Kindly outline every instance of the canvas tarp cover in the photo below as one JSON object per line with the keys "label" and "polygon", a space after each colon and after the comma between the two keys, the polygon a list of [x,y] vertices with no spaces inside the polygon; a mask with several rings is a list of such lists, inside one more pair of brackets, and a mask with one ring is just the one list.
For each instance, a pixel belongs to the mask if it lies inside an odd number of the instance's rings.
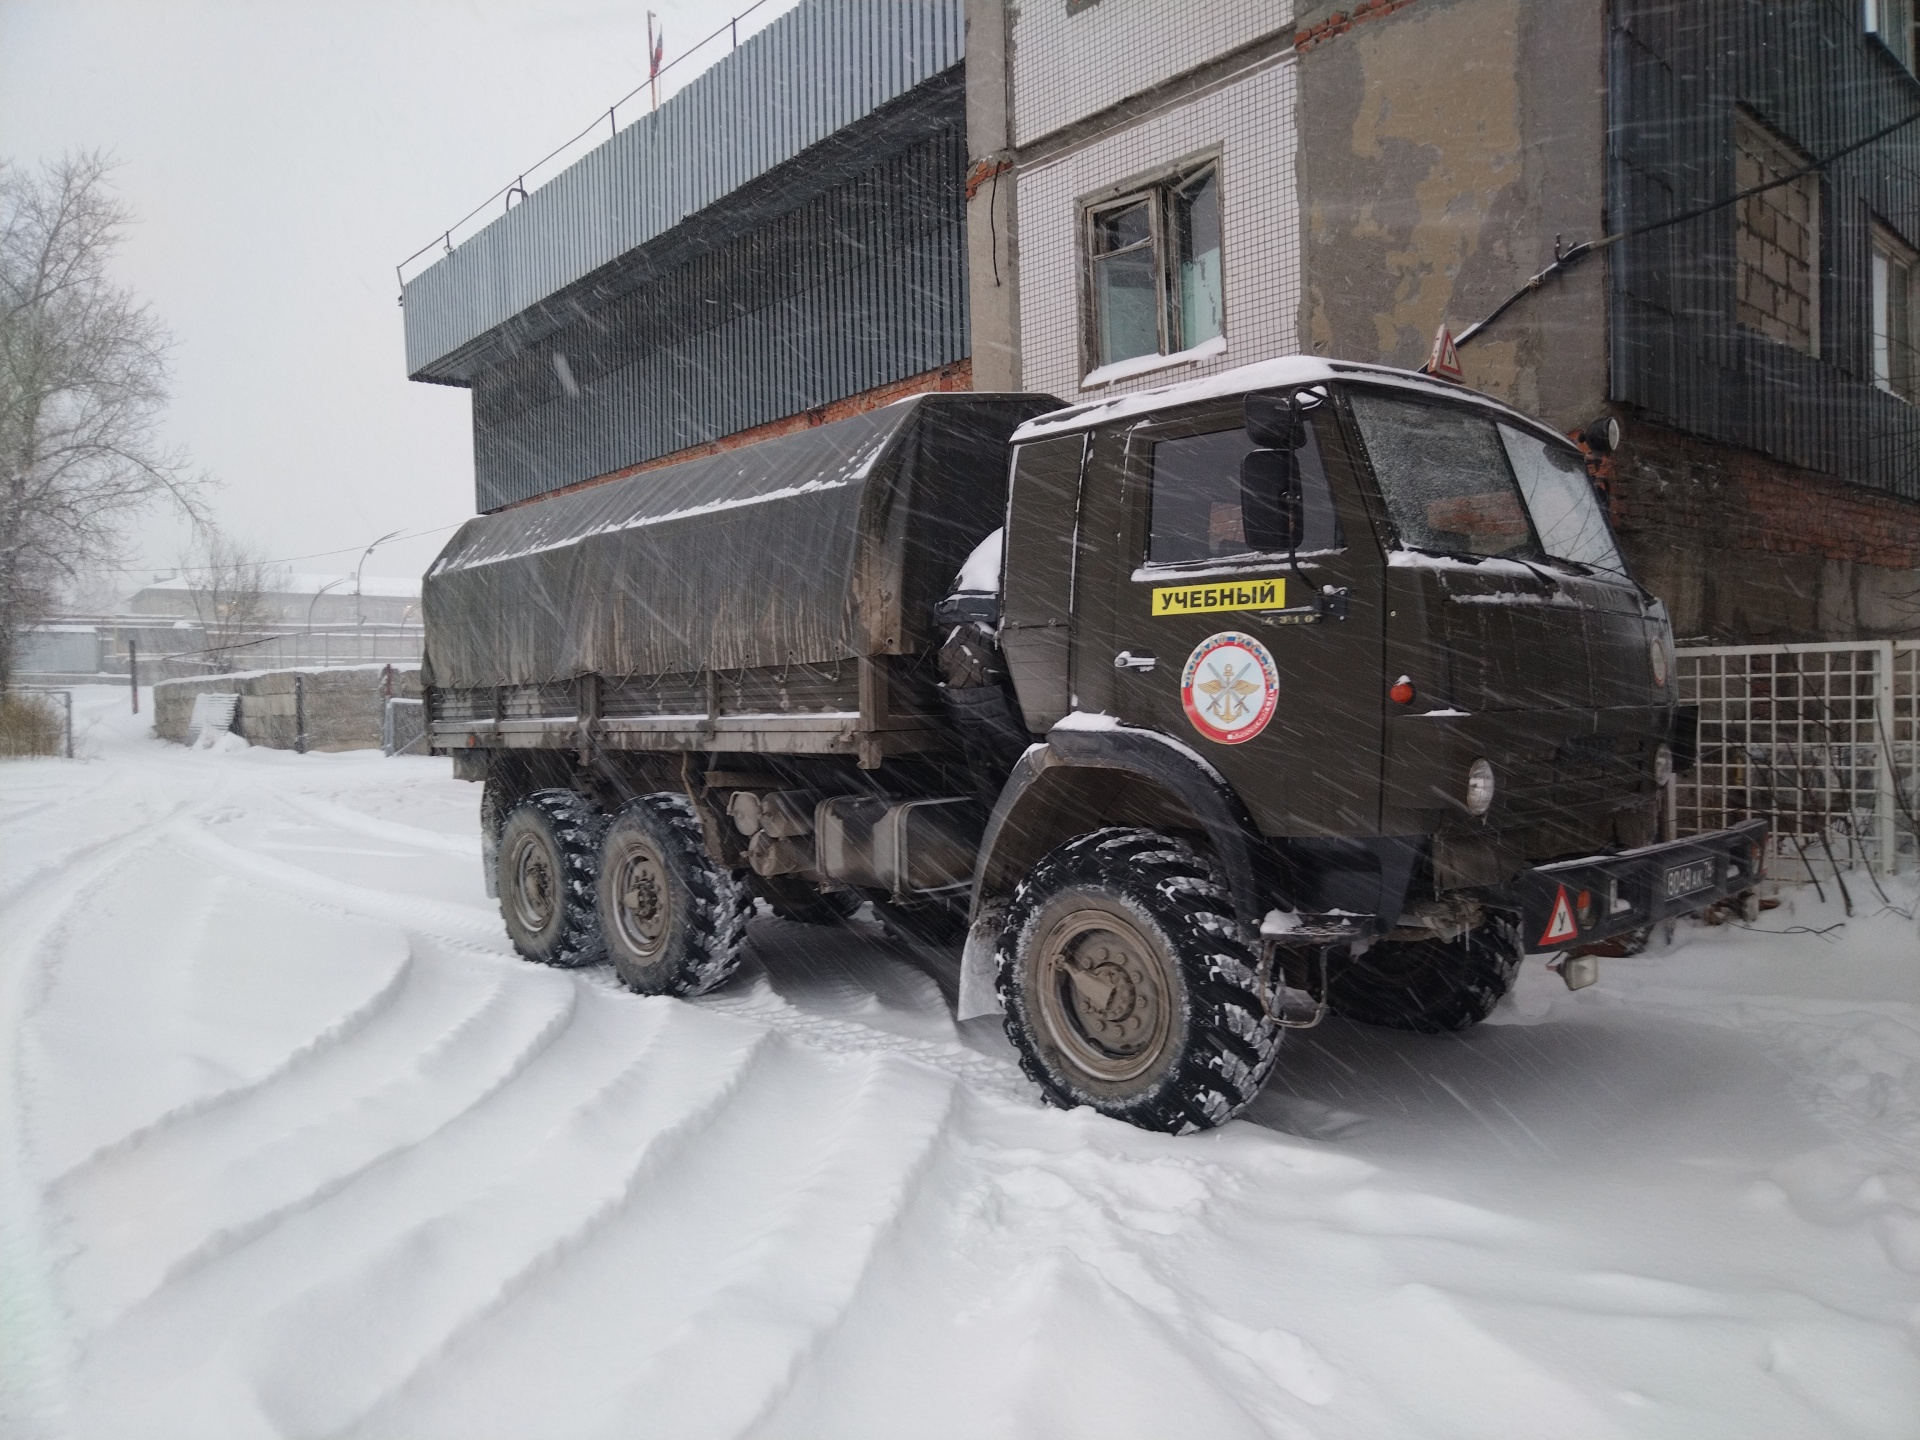
{"label": "canvas tarp cover", "polygon": [[934,394],[760,443],[670,465],[468,521],[428,570],[422,594],[431,684],[455,688],[559,682],[587,674],[620,677],[832,662],[864,655],[908,653],[932,643],[930,610],[973,545],[1000,523],[1006,495],[1006,440],[1021,421],[1058,405],[1050,397]]}

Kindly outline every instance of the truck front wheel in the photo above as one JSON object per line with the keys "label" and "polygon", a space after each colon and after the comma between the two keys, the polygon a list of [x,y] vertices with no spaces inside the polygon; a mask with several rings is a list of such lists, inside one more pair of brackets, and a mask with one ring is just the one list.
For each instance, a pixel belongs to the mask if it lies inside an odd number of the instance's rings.
{"label": "truck front wheel", "polygon": [[1453,941],[1424,940],[1378,943],[1356,958],[1329,967],[1328,994],[1330,1008],[1343,1018],[1401,1030],[1436,1034],[1466,1029],[1486,1018],[1513,987],[1523,958],[1518,932],[1511,922],[1496,915]]}
{"label": "truck front wheel", "polygon": [[1074,839],[1043,858],[1016,892],[998,948],[998,983],[1009,1035],[1029,1076],[1052,1102],[1063,1107],[1085,1105],[1145,1129],[1184,1133],[1223,1124],[1253,1100],[1277,1056],[1280,1034],[1257,999],[1257,954],[1208,867],[1182,843],[1148,830],[1110,829]]}
{"label": "truck front wheel", "polygon": [[708,855],[698,819],[686,797],[668,792],[641,796],[627,803],[607,826],[599,866],[599,915],[608,957],[624,984],[644,995],[696,996],[722,983],[737,967],[753,896],[745,885]]}
{"label": "truck front wheel", "polygon": [[530,961],[570,968],[597,962],[605,956],[595,909],[595,870],[604,820],[596,807],[584,797],[564,788],[534,792],[512,808],[500,829],[495,858],[496,887],[505,927],[516,950]]}

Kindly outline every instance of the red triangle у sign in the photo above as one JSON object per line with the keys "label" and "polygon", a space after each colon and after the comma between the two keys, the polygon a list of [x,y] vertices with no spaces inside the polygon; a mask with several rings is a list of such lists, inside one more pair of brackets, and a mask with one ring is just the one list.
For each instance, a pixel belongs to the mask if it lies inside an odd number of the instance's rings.
{"label": "red triangle \u0443 sign", "polygon": [[1437,331],[1426,369],[1433,376],[1458,381],[1463,379],[1463,372],[1459,360],[1456,345],[1448,326],[1443,322]]}
{"label": "red triangle \u0443 sign", "polygon": [[1577,938],[1578,931],[1573,912],[1565,889],[1562,885],[1558,890],[1547,926],[1539,941],[1541,945],[1556,944]]}

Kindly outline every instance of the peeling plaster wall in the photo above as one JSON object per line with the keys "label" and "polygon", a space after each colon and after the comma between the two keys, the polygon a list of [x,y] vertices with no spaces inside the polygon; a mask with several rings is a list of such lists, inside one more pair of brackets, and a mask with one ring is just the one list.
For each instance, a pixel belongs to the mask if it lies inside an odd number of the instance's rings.
{"label": "peeling plaster wall", "polygon": [[[1520,0],[1418,0],[1391,12],[1349,8],[1357,23],[1306,48],[1300,67],[1300,160],[1305,258],[1301,332],[1309,349],[1329,356],[1418,367],[1443,319],[1457,332],[1484,315],[1550,261],[1556,232],[1571,242],[1600,236],[1604,201],[1604,75],[1601,4],[1527,4]],[[1605,401],[1604,271],[1596,260],[1531,295],[1461,354],[1468,381],[1566,429],[1592,419]],[[1303,7],[1298,22],[1303,32],[1340,8],[1323,3]]]}

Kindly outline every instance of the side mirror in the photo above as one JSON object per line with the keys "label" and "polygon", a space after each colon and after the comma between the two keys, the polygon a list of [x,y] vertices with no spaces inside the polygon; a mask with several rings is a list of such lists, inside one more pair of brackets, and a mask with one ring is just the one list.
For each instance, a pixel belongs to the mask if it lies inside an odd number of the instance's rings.
{"label": "side mirror", "polygon": [[1244,456],[1240,468],[1240,494],[1244,539],[1251,550],[1288,553],[1299,548],[1304,529],[1303,500],[1298,458],[1292,449],[1257,449]]}
{"label": "side mirror", "polygon": [[1243,417],[1249,440],[1256,446],[1279,451],[1297,451],[1306,444],[1305,420],[1292,397],[1258,393],[1246,395],[1243,404]]}

